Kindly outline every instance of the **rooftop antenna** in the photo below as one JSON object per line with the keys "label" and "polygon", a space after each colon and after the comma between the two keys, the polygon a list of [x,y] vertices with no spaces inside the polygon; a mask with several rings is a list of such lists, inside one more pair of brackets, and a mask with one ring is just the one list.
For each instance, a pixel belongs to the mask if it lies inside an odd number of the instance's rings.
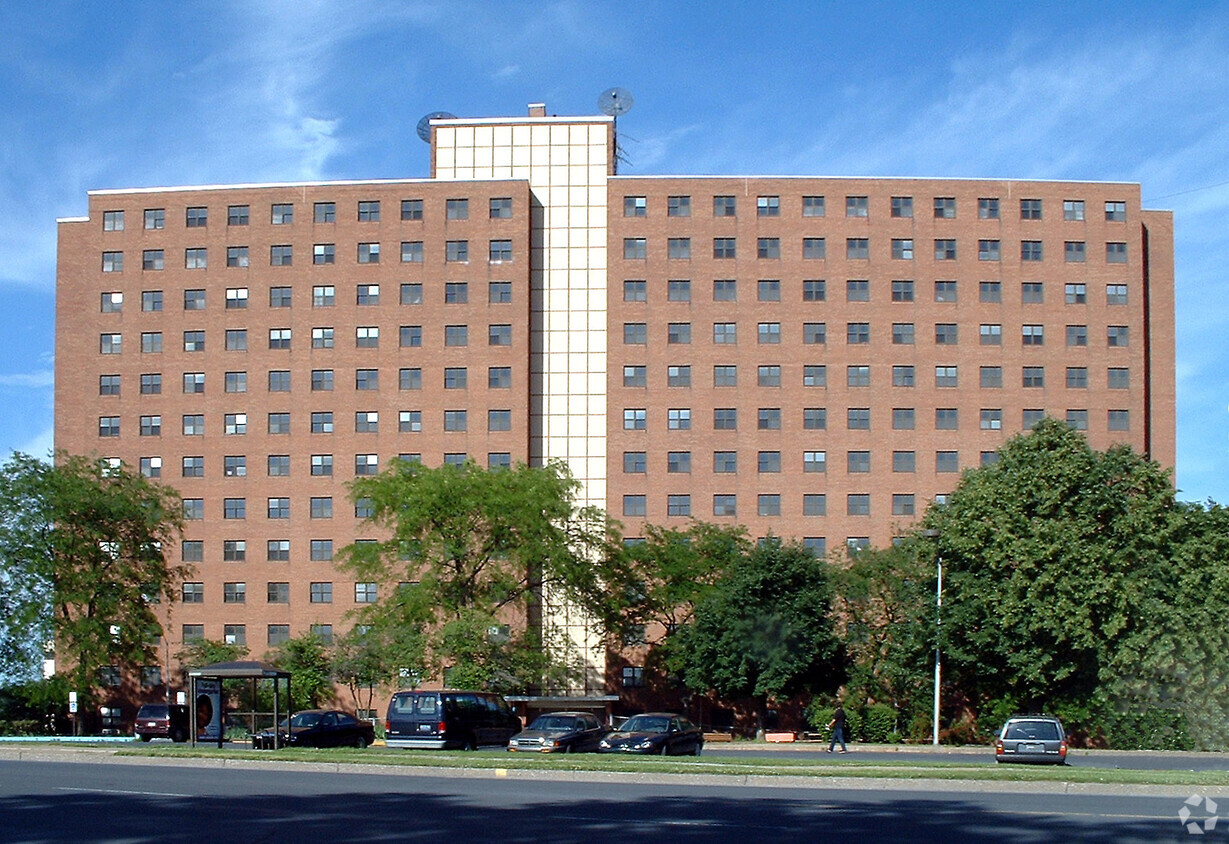
{"label": "rooftop antenna", "polygon": [[604,91],[599,95],[598,102],[599,111],[614,118],[613,128],[614,132],[615,150],[614,172],[616,176],[619,161],[627,161],[618,143],[617,123],[618,117],[631,109],[634,103],[633,95],[626,89],[619,87],[613,87]]}
{"label": "rooftop antenna", "polygon": [[430,143],[431,131],[430,122],[435,119],[452,119],[457,116],[445,111],[433,111],[423,116],[419,121],[417,125],[417,133],[421,140]]}

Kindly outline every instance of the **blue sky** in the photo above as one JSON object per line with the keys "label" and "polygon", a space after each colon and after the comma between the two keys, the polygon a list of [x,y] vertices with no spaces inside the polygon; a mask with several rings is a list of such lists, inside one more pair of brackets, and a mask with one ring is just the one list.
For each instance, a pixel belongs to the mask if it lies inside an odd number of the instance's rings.
{"label": "blue sky", "polygon": [[545,101],[551,114],[593,114],[599,91],[616,84],[634,92],[635,107],[619,124],[629,174],[710,173],[951,176],[1139,181],[1146,207],[1175,211],[1177,288],[1178,485],[1181,499],[1229,502],[1229,296],[1223,267],[1229,255],[1229,6],[1219,2],[905,3],[839,2],[706,3],[546,2],[128,2],[5,3],[6,25],[0,33],[0,273],[0,450],[46,454],[51,446],[56,217],[84,215],[88,189],[282,180],[420,177],[428,174],[428,149],[413,132],[421,115],[438,109],[466,116],[519,115],[530,101]]}

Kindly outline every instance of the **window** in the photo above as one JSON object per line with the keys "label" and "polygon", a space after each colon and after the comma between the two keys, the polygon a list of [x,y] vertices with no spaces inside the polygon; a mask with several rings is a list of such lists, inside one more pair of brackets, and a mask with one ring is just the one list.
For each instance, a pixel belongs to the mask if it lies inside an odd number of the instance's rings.
{"label": "window", "polygon": [[144,212],[144,228],[148,230],[161,230],[165,228],[165,209],[146,209]]}
{"label": "window", "polygon": [[982,239],[978,241],[978,259],[981,261],[1001,261],[1001,241],[996,239]]}
{"label": "window", "polygon": [[1105,210],[1105,219],[1108,221],[1126,221],[1126,203],[1117,201],[1106,201],[1104,206]]}
{"label": "window", "polygon": [[1112,367],[1107,370],[1107,385],[1109,389],[1129,389],[1130,385],[1129,369],[1120,367]]}
{"label": "window", "polygon": [[623,300],[626,302],[643,302],[647,300],[647,289],[645,280],[625,280],[623,284]]}
{"label": "window", "polygon": [[1123,284],[1108,284],[1106,287],[1106,305],[1127,305],[1127,285]]}
{"label": "window", "polygon": [[195,498],[183,498],[184,516],[185,520],[203,520],[204,516],[204,504],[203,499]]}
{"label": "window", "polygon": [[357,219],[361,222],[378,222],[380,219],[380,201],[359,201],[357,207]]}
{"label": "window", "polygon": [[891,216],[895,218],[913,218],[913,198],[910,196],[893,196],[891,199]]}
{"label": "window", "polygon": [[623,411],[623,426],[625,430],[644,430],[647,426],[647,411],[642,408],[630,408]]}
{"label": "window", "polygon": [[647,242],[646,238],[640,237],[635,238],[624,238],[623,245],[623,255],[624,259],[630,260],[647,259]]}
{"label": "window", "polygon": [[355,414],[355,432],[368,432],[373,433],[378,431],[378,411],[357,411]]}
{"label": "window", "polygon": [[379,328],[374,326],[360,326],[356,328],[356,348],[375,348],[379,346]]}
{"label": "window", "polygon": [[[229,351],[247,351],[247,331],[244,329],[228,329],[225,333],[225,348]],[[196,351],[203,351],[203,335],[198,350]],[[187,332],[185,335],[185,351],[188,351],[187,344]],[[203,332],[199,332],[202,336]]]}
{"label": "window", "polygon": [[185,250],[185,269],[207,269],[207,248],[189,248]]}
{"label": "window", "polygon": [[379,370],[375,369],[358,369],[355,373],[355,387],[356,391],[373,391],[379,389]]}
{"label": "window", "polygon": [[713,342],[716,344],[735,344],[737,341],[737,328],[736,323],[714,323],[713,330]]}
{"label": "window", "polygon": [[[205,331],[185,331],[183,334],[183,348],[185,352],[203,352],[205,349]],[[229,342],[229,336],[230,332],[227,332]]]}
{"label": "window", "polygon": [[911,365],[894,365],[892,368],[892,383],[894,387],[911,387],[915,386],[915,367]]}
{"label": "window", "polygon": [[120,436],[120,417],[116,416],[105,416],[99,418],[99,437],[116,437]]}
{"label": "window", "polygon": [[759,494],[757,497],[757,515],[762,516],[779,516],[781,513],[781,496],[778,494]]}
{"label": "window", "polygon": [[674,302],[691,302],[691,282],[688,280],[669,280],[667,283],[668,300]]}
{"label": "window", "polygon": [[232,414],[224,414],[224,433],[228,435],[242,435],[246,434],[247,424],[247,413],[234,413]]}
{"label": "window", "polygon": [[667,496],[667,515],[674,517],[689,517],[691,513],[690,495],[684,494],[672,494]]}
{"label": "window", "polygon": [[826,425],[827,413],[826,408],[816,408],[812,407],[803,409],[803,427],[807,430],[824,430],[828,426]]}
{"label": "window", "polygon": [[826,204],[824,196],[803,196],[802,201],[802,217],[824,217],[826,214]]}
{"label": "window", "polygon": [[489,241],[489,261],[492,263],[499,263],[513,261],[513,256],[512,241],[507,239],[494,239]]}
{"label": "window", "polygon": [[1045,417],[1045,411],[1041,409],[1031,409],[1027,408],[1022,411],[1022,426],[1024,430],[1029,430]]}
{"label": "window", "polygon": [[936,408],[935,425],[936,430],[957,430],[959,426],[958,421],[958,412],[956,408]]}
{"label": "window", "polygon": [[1066,367],[1066,385],[1068,388],[1081,389],[1087,388],[1088,384],[1088,371],[1086,367]]}
{"label": "window", "polygon": [[[121,395],[121,376],[117,374],[112,375],[101,375],[99,378],[99,395]],[[157,390],[150,389],[149,392],[161,392],[161,375],[141,375],[141,392],[146,394],[146,378],[157,378]]]}
{"label": "window", "polygon": [[188,207],[185,212],[186,222],[186,227],[190,228],[199,227],[205,227],[207,224],[208,212],[207,208],[201,207]]}
{"label": "window", "polygon": [[[100,353],[106,355],[117,355],[122,353],[122,335],[118,333],[106,333],[100,335]],[[143,339],[147,335],[142,335]]]}
{"label": "window", "polygon": [[781,426],[781,408],[759,408],[757,412],[757,427],[761,430],[780,430]]}
{"label": "window", "polygon": [[1127,263],[1127,244],[1123,242],[1106,242],[1106,261],[1109,263]]}
{"label": "window", "polygon": [[[448,262],[468,262],[468,241],[464,240],[458,240],[454,241],[447,241],[445,245],[445,260]],[[407,261],[405,254],[407,244],[402,243],[402,257],[403,263]]]}
{"label": "window", "polygon": [[980,410],[980,428],[983,430],[1001,430],[1002,426],[1002,410],[997,408],[988,409],[984,408]]}
{"label": "window", "polygon": [[287,225],[293,223],[293,204],[273,204],[271,207],[271,223],[274,225]]}
{"label": "window", "polygon": [[1023,282],[1021,288],[1021,298],[1022,304],[1041,304],[1044,300],[1044,288],[1042,282]]}
{"label": "window", "polygon": [[272,477],[289,476],[290,472],[290,460],[289,455],[269,455],[267,459],[267,474]]}
{"label": "window", "polygon": [[1085,244],[1083,241],[1065,241],[1065,262],[1070,263],[1084,263],[1086,257]]}
{"label": "window", "polygon": [[847,386],[852,387],[870,387],[870,367],[866,365],[852,365],[847,367]]}
{"label": "window", "polygon": [[869,323],[858,322],[856,323],[847,323],[847,344],[868,344],[870,341],[870,328]]}
{"label": "window", "polygon": [[684,408],[672,408],[667,411],[668,430],[685,430],[691,428],[691,413],[690,409]]}
{"label": "window", "polygon": [[1022,199],[1020,202],[1020,219],[1025,220],[1038,220],[1042,219],[1042,200],[1038,199]]}
{"label": "window", "polygon": [[623,213],[623,217],[642,217],[646,216],[647,210],[647,200],[645,196],[624,196]]}
{"label": "window", "polygon": [[713,290],[713,301],[737,301],[737,284],[736,280],[727,280],[715,280]]}
{"label": "window", "polygon": [[1078,347],[1087,346],[1088,342],[1088,334],[1086,325],[1066,325],[1066,345],[1070,347]]}
{"label": "window", "polygon": [[247,391],[247,372],[228,372],[224,373],[224,391],[228,393],[239,393]]}
{"label": "window", "polygon": [[1025,240],[1021,242],[1021,260],[1025,262],[1037,262],[1043,260],[1043,245],[1041,241],[1035,241]]}
{"label": "window", "polygon": [[714,421],[713,426],[715,430],[737,430],[737,408],[714,408]]}
{"label": "window", "polygon": [[847,495],[847,515],[854,516],[870,516],[870,498],[869,494],[861,493],[856,493]]}
{"label": "window", "polygon": [[822,516],[826,515],[826,495],[822,494],[803,494],[803,516]]}
{"label": "window", "polygon": [[312,433],[333,433],[334,429],[334,420],[332,412],[313,412],[311,415],[311,429]]}
{"label": "window", "polygon": [[757,239],[757,258],[764,259],[780,259],[780,239],[775,237],[762,237]]}
{"label": "window", "polygon": [[227,222],[227,226],[245,226],[249,224],[250,218],[250,207],[247,205],[233,205],[228,207]]}
{"label": "window", "polygon": [[725,195],[713,197],[713,217],[732,217],[736,216],[736,197]]}
{"label": "window", "polygon": [[869,408],[847,408],[847,428],[850,430],[870,430],[870,412]]}
{"label": "window", "polygon": [[468,199],[464,198],[456,198],[446,200],[446,220],[464,220],[468,219]]}
{"label": "window", "polygon": [[1063,207],[1064,220],[1071,221],[1083,221],[1085,218],[1085,203],[1081,200],[1064,200]]}
{"label": "window", "polygon": [[[423,243],[420,241],[401,242],[401,263],[423,263]],[[449,256],[453,255],[455,251],[450,242],[447,252]],[[467,258],[459,258],[449,257],[448,260],[467,260]],[[459,244],[466,244],[462,240]]]}
{"label": "window", "polygon": [[311,391],[332,391],[334,387],[334,370],[313,370],[311,373]]}
{"label": "window", "polygon": [[757,324],[757,342],[760,344],[779,344],[781,340],[780,324],[775,322],[763,322]]}
{"label": "window", "polygon": [[332,603],[333,589],[333,584],[330,582],[312,582],[309,589],[310,599],[310,603]]}
{"label": "window", "polygon": [[444,410],[444,430],[447,432],[462,432],[467,430],[467,411],[463,410]]}
{"label": "window", "polygon": [[716,259],[731,259],[735,258],[737,253],[736,246],[736,238],[728,237],[714,238],[713,243],[713,257]]}
{"label": "window", "polygon": [[1066,415],[1066,421],[1069,426],[1075,430],[1084,431],[1088,430],[1088,411],[1084,409],[1068,409]]}
{"label": "window", "polygon": [[401,219],[405,221],[423,220],[423,200],[419,199],[406,199],[401,201]]}
{"label": "window", "polygon": [[847,244],[846,255],[847,259],[869,259],[869,242],[867,238],[847,238],[846,242]]}
{"label": "window", "polygon": [[1107,327],[1107,345],[1111,347],[1125,347],[1129,345],[1129,330],[1128,326],[1122,325],[1111,325]]}
{"label": "window", "polygon": [[[827,386],[826,373],[826,365],[804,365],[803,370],[803,385],[807,387],[823,387]],[[780,367],[774,367],[777,371],[778,379]]]}
{"label": "window", "polygon": [[399,327],[399,343],[400,347],[404,348],[421,347],[423,340],[423,331],[421,325],[404,325]]}
{"label": "window", "polygon": [[914,408],[893,408],[892,415],[892,426],[894,430],[913,430],[916,426],[916,413]]}
{"label": "window", "polygon": [[102,272],[107,273],[118,273],[123,272],[123,252],[114,251],[102,252]]}
{"label": "window", "polygon": [[954,451],[936,451],[936,473],[954,473],[959,471],[958,464],[958,452]]}
{"label": "window", "polygon": [[333,503],[331,497],[312,497],[309,501],[309,508],[310,518],[315,519],[331,519],[333,514]]}
{"label": "window", "polygon": [[957,256],[957,251],[956,240],[952,239],[936,239],[934,242],[935,249],[934,256],[936,261],[955,260]]}
{"label": "window", "polygon": [[779,451],[761,451],[758,453],[757,466],[757,470],[759,474],[780,473],[781,469],[781,456]]}
{"label": "window", "polygon": [[415,410],[399,411],[399,418],[398,431],[404,433],[417,433],[422,431],[421,411]]}
{"label": "window", "polygon": [[204,418],[203,414],[188,414],[182,416],[182,427],[183,435],[188,436],[199,436],[204,435]]}
{"label": "window", "polygon": [[737,516],[737,496],[732,494],[715,494],[713,497],[713,516]]}
{"label": "window", "polygon": [[624,452],[623,457],[623,472],[629,474],[641,474],[646,472],[647,468],[646,452]]}
{"label": "window", "polygon": [[803,258],[807,260],[824,260],[826,257],[826,239],[822,237],[805,237],[803,240]]}
{"label": "window", "polygon": [[846,217],[867,217],[869,206],[868,197],[864,196],[846,196]]}
{"label": "window", "polygon": [[230,562],[241,562],[246,560],[246,540],[223,540],[223,560]]}
{"label": "window", "polygon": [[892,258],[898,260],[913,260],[914,256],[914,248],[913,239],[893,238],[891,242]]}
{"label": "window", "polygon": [[715,451],[713,457],[713,470],[714,474],[733,474],[737,473],[737,452],[731,451]]}
{"label": "window", "polygon": [[1037,346],[1044,345],[1044,326],[1040,325],[1024,325],[1022,328],[1022,344],[1026,346],[1032,345]]}
{"label": "window", "polygon": [[935,387],[940,388],[949,387],[954,388],[958,386],[958,368],[955,366],[935,366]]}
{"label": "window", "polygon": [[733,387],[737,386],[737,365],[715,365],[713,368],[713,387]]}
{"label": "window", "polygon": [[186,604],[189,603],[204,603],[204,587],[202,582],[184,582],[182,585],[182,602]]}
{"label": "window", "polygon": [[981,366],[979,369],[979,384],[981,388],[1002,388],[1002,366]]}
{"label": "window", "polygon": [[1130,431],[1129,416],[1129,410],[1123,409],[1111,409],[1107,411],[1107,422],[1108,430],[1113,431]]}
{"label": "window", "polygon": [[641,517],[645,516],[647,511],[646,504],[646,496],[642,494],[631,494],[623,496],[622,509],[623,516],[637,517]]}
{"label": "window", "polygon": [[914,473],[916,470],[916,453],[912,451],[894,451],[892,459],[892,471],[895,473]]}
{"label": "window", "polygon": [[667,213],[669,217],[687,217],[691,216],[691,200],[690,196],[669,196],[667,199]]}
{"label": "window", "polygon": [[935,341],[936,345],[956,345],[958,342],[958,325],[940,323],[935,325]]}
{"label": "window", "polygon": [[999,219],[1000,215],[999,204],[998,198],[979,198],[978,203],[978,215],[979,219]]}
{"label": "window", "polygon": [[915,514],[915,496],[912,494],[892,494],[892,514],[899,516],[911,516]]}
{"label": "window", "polygon": [[377,242],[367,242],[357,244],[357,262],[360,264],[375,264],[380,262],[380,244]]}
{"label": "window", "polygon": [[223,515],[225,519],[241,520],[246,518],[246,499],[242,498],[223,498]]}
{"label": "window", "polygon": [[673,259],[690,259],[691,255],[691,243],[690,238],[669,238],[667,242],[668,248],[668,258]]}
{"label": "window", "polygon": [[153,249],[151,250],[144,250],[142,254],[142,269],[148,271],[160,271],[164,269],[164,251],[160,249]]}
{"label": "window", "polygon": [[935,197],[933,202],[934,212],[935,219],[954,219],[956,216],[956,199],[953,197]]}
{"label": "window", "polygon": [[467,389],[467,367],[446,367],[444,370],[444,389]]}
{"label": "window", "polygon": [[[691,387],[691,367],[688,365],[672,365],[667,368],[667,385],[670,387]],[[626,371],[629,367],[625,367],[625,386],[626,384]]]}
{"label": "window", "polygon": [[691,323],[668,323],[667,344],[690,344],[691,340]]}
{"label": "window", "polygon": [[366,476],[378,474],[379,468],[379,459],[377,454],[355,454],[355,467],[354,471],[356,476]]}

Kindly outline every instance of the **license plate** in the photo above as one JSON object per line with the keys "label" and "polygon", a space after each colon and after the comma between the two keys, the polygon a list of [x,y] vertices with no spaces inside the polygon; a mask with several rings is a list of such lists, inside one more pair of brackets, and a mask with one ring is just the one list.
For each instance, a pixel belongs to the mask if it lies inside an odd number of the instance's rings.
{"label": "license plate", "polygon": [[431,732],[431,725],[427,724],[419,724],[419,732]]}
{"label": "license plate", "polygon": [[1027,753],[1045,753],[1045,743],[1033,742],[1031,743],[1021,743],[1018,747],[1018,752]]}

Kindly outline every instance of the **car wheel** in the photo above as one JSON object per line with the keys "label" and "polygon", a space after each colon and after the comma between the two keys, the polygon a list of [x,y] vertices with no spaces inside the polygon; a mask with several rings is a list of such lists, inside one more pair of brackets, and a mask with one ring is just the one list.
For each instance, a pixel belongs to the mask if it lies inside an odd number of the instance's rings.
{"label": "car wheel", "polygon": [[693,756],[697,757],[701,756],[702,750],[702,745],[698,743],[694,747],[693,752]]}
{"label": "car wheel", "polygon": [[356,735],[352,741],[352,746],[357,749],[365,749],[367,745],[365,737],[361,735]]}
{"label": "car wheel", "polygon": [[668,745],[663,744],[661,750],[660,755],[664,756],[668,756],[668,749],[669,751]]}
{"label": "car wheel", "polygon": [[187,736],[183,730],[179,729],[171,732],[170,737],[173,743],[183,743],[187,741]]}
{"label": "car wheel", "polygon": [[465,740],[462,750],[467,751],[476,751],[478,746],[476,739],[473,735],[469,735]]}
{"label": "car wheel", "polygon": [[151,740],[151,736],[146,734],[138,734],[139,740],[143,742],[148,742]]}

